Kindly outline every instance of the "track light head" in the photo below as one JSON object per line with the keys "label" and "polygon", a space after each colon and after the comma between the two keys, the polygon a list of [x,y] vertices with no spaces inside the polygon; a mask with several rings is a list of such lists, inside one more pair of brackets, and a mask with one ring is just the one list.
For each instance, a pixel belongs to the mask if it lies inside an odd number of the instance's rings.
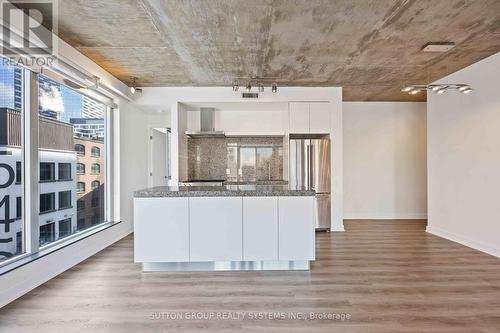
{"label": "track light head", "polygon": [[246,87],[245,90],[248,92],[250,92],[252,88],[251,83],[249,82]]}
{"label": "track light head", "polygon": [[271,90],[273,93],[277,93],[278,90],[277,85],[276,83],[273,83],[271,89]]}
{"label": "track light head", "polygon": [[239,90],[239,85],[237,81],[234,81],[232,87],[233,91],[236,92]]}

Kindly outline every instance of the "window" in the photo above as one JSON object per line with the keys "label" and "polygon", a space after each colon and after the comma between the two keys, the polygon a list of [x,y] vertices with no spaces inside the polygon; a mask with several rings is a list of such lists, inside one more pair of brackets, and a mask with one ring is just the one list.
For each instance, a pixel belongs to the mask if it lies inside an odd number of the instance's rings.
{"label": "window", "polygon": [[81,193],[85,192],[85,183],[83,182],[77,182],[77,193]]}
{"label": "window", "polygon": [[[33,244],[32,239],[40,239],[40,244],[46,244],[77,230],[81,231],[105,220],[107,214],[105,210],[106,190],[108,176],[106,172],[106,144],[108,131],[107,114],[110,110],[107,106],[41,74],[32,76],[28,68],[17,67],[11,61],[0,61],[0,177],[2,181],[0,192],[0,218],[6,223],[0,223],[0,265],[28,249],[30,254],[36,254],[39,250],[39,243]],[[84,159],[91,154],[98,158],[93,159],[100,165],[92,170],[100,176],[87,180],[80,176],[75,177],[77,166],[80,173],[90,173],[85,169],[92,166]],[[38,151],[37,165],[22,163],[22,156],[28,156]],[[34,178],[39,180],[38,186],[26,191],[24,179]],[[99,206],[92,209],[82,209],[86,203],[86,208],[90,208],[92,197],[97,193],[100,197]],[[99,191],[90,191],[92,180],[99,180]],[[39,117],[26,117],[26,110],[38,111]],[[29,140],[34,128],[38,129],[37,140]],[[25,234],[26,226],[34,222],[40,223]],[[24,85],[32,78],[38,79],[38,85]],[[24,214],[36,207],[40,215]],[[77,198],[83,199],[78,211],[74,204]],[[24,142],[29,143],[33,151],[25,151]],[[35,196],[35,200],[26,200],[24,193]],[[38,96],[37,110],[31,104]],[[30,126],[22,126],[29,120]],[[26,246],[25,241],[34,246]],[[75,199],[76,188],[79,192]],[[59,208],[66,209],[58,213]]]}
{"label": "window", "polygon": [[60,220],[58,223],[59,234],[59,238],[61,238],[71,235],[71,218],[67,218],[69,219]]}
{"label": "window", "polygon": [[72,207],[71,200],[71,190],[66,190],[68,191],[63,191],[59,192],[58,196],[59,198],[59,210],[63,209],[67,209]]}
{"label": "window", "polygon": [[40,181],[44,182],[55,181],[55,163],[51,163],[43,162],[41,163],[40,164]]}
{"label": "window", "polygon": [[78,174],[85,174],[85,164],[81,163],[77,163],[76,168],[77,175]]}
{"label": "window", "polygon": [[21,219],[22,215],[22,197],[17,197],[16,200],[16,217],[17,219]]}
{"label": "window", "polygon": [[40,213],[45,213],[50,212],[55,210],[55,193],[46,193],[44,194],[40,194]]}
{"label": "window", "polygon": [[71,163],[59,163],[58,166],[58,180],[61,181],[66,181],[71,180]]}
{"label": "window", "polygon": [[100,182],[96,180],[97,181],[92,181],[91,185],[91,189],[94,191],[99,189],[100,183]]}
{"label": "window", "polygon": [[22,163],[18,161],[16,163],[16,184],[21,184],[22,180]]}
{"label": "window", "polygon": [[100,157],[100,148],[93,146],[91,149],[91,156],[94,157]]}
{"label": "window", "polygon": [[81,144],[76,144],[74,149],[77,153],[77,155],[84,156],[85,154],[85,146]]}
{"label": "window", "polygon": [[98,207],[99,205],[99,197],[92,197],[91,202],[92,209],[93,208]]}
{"label": "window", "polygon": [[100,174],[100,165],[97,163],[93,163],[91,166],[91,174]]}
{"label": "window", "polygon": [[55,239],[55,223],[53,222],[40,226],[39,242],[40,246],[53,242]]}
{"label": "window", "polygon": [[24,69],[15,65],[7,59],[0,56],[0,186],[0,263],[21,254],[23,250],[25,224],[19,204],[23,203],[24,184],[22,184],[24,169],[21,159],[25,151],[23,138],[25,131],[22,125],[24,121],[25,110],[24,101]]}
{"label": "window", "polygon": [[80,198],[77,202],[77,210],[81,210],[85,208],[85,201],[81,199]]}

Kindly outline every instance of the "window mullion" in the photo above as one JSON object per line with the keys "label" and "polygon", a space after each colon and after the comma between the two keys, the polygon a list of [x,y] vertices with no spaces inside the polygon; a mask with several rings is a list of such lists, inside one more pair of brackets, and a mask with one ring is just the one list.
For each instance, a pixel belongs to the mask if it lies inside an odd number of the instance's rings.
{"label": "window mullion", "polygon": [[36,253],[39,249],[39,190],[38,186],[39,170],[39,142],[38,123],[39,119],[38,114],[38,105],[39,101],[38,92],[38,74],[24,69],[25,86],[24,116],[24,161],[25,171],[24,192],[25,204],[24,208],[25,214],[25,249],[27,253]]}

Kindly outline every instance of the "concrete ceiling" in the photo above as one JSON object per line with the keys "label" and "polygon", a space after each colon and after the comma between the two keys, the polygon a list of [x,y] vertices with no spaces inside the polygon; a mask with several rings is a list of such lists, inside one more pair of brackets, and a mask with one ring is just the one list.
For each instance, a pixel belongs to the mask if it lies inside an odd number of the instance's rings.
{"label": "concrete ceiling", "polygon": [[[500,51],[500,0],[275,0],[105,0],[59,0],[59,36],[124,82],[130,84],[130,77],[136,77],[139,86],[230,86],[234,78],[255,75],[268,78],[282,86],[344,86],[344,100],[353,101],[377,100],[382,101],[425,100],[425,95],[411,96],[399,91],[407,83],[428,83]],[[420,48],[429,41],[453,41],[458,45],[445,54],[423,53]]]}

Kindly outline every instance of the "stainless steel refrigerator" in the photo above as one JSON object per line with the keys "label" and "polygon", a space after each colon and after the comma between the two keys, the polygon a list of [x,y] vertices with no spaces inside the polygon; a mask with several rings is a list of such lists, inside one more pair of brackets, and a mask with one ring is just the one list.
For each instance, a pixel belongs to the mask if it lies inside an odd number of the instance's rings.
{"label": "stainless steel refrigerator", "polygon": [[290,186],[307,188],[316,192],[315,199],[315,212],[316,230],[320,230],[329,231],[331,227],[331,176],[330,139],[323,137],[312,137],[302,136],[299,138],[291,138],[289,148],[289,174]]}

